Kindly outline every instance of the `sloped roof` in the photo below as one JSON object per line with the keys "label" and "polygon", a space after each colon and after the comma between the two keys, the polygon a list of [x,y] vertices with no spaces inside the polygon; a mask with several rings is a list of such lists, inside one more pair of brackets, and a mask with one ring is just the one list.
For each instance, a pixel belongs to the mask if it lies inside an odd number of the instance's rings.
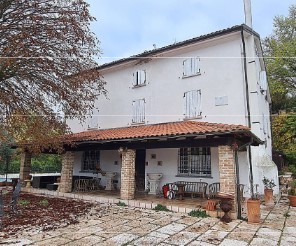
{"label": "sloped roof", "polygon": [[179,122],[173,122],[156,124],[135,126],[118,128],[104,129],[80,132],[67,135],[66,139],[76,142],[93,141],[103,142],[110,140],[114,141],[118,140],[143,139],[147,139],[157,137],[176,137],[181,136],[204,135],[219,135],[239,133],[244,135],[257,137],[251,133],[249,128],[245,126],[241,125],[232,125],[216,123],[201,122],[187,121],[181,121]]}
{"label": "sloped roof", "polygon": [[175,49],[180,47],[189,45],[205,40],[210,39],[224,35],[235,32],[242,31],[246,31],[260,38],[259,34],[246,25],[244,24],[240,24],[242,25],[236,25],[232,27],[213,32],[205,35],[203,35],[183,41],[172,44],[159,48],[147,51],[145,51],[139,54],[126,58],[121,59],[107,63],[101,65],[96,68],[99,70],[117,65],[127,62],[139,59],[140,58],[148,58],[154,55],[156,55],[163,52]]}

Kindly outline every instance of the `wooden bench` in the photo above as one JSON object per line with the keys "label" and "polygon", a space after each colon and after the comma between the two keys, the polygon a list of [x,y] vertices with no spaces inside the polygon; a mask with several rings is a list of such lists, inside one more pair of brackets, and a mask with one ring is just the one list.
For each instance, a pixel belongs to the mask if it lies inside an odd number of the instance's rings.
{"label": "wooden bench", "polygon": [[185,196],[187,194],[191,195],[192,199],[195,195],[199,195],[203,197],[204,198],[206,198],[206,192],[208,184],[209,183],[203,182],[195,182],[183,181],[179,181],[176,183],[181,183],[186,185],[184,189]]}

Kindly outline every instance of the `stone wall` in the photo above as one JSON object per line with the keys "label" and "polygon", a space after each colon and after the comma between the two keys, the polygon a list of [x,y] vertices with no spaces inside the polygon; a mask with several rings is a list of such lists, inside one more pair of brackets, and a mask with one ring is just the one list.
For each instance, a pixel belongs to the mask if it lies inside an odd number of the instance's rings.
{"label": "stone wall", "polygon": [[121,199],[130,200],[130,199],[134,199],[135,193],[135,150],[127,149],[128,150],[123,150],[121,151],[122,157],[121,178]]}
{"label": "stone wall", "polygon": [[62,164],[61,179],[59,187],[59,191],[61,192],[68,193],[72,191],[72,183],[73,175],[74,157],[74,152],[68,151],[66,153],[62,155]]}

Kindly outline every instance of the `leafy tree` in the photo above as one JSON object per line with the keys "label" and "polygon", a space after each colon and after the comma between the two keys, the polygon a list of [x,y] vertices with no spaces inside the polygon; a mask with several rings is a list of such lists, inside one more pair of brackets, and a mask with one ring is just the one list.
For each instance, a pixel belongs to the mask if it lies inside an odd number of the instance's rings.
{"label": "leafy tree", "polygon": [[[283,152],[286,156],[291,169],[296,170],[296,165],[293,165],[296,158],[296,87],[296,5],[291,5],[289,9],[289,14],[287,17],[283,16],[278,16],[274,18],[274,29],[273,34],[265,39],[263,45],[266,59],[266,63],[271,94],[272,102],[272,111],[274,114],[272,118],[273,142],[273,147],[275,150]],[[288,113],[279,113],[282,110]]]}
{"label": "leafy tree", "polygon": [[265,39],[264,44],[265,55],[267,56],[267,66],[269,77],[272,81],[277,81],[283,84],[287,88],[293,92],[295,92],[296,88],[296,5],[291,5],[289,9],[289,17],[280,16],[274,17],[274,29],[273,34]]}
{"label": "leafy tree", "polygon": [[4,132],[8,132],[21,143],[29,140],[33,143],[39,143],[36,147],[49,147],[50,141],[54,145],[58,144],[48,137],[58,135],[67,131],[67,125],[61,116],[65,114],[68,119],[76,118],[82,121],[85,117],[94,107],[94,102],[97,97],[104,92],[104,83],[100,78],[96,68],[95,56],[99,55],[98,41],[89,28],[90,22],[96,19],[89,14],[89,5],[83,0],[0,0],[0,109],[0,113],[3,117],[0,126],[0,142]]}

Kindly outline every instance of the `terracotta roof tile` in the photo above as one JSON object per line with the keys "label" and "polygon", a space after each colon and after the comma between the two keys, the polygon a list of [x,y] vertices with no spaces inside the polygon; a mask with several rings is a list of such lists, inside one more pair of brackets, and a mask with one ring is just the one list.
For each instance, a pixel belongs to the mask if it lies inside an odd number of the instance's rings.
{"label": "terracotta roof tile", "polygon": [[66,139],[70,139],[73,141],[83,141],[96,140],[100,141],[111,140],[119,140],[141,138],[147,138],[167,136],[168,137],[187,135],[220,134],[226,133],[243,132],[248,132],[251,130],[247,127],[242,125],[232,125],[216,123],[185,121],[181,122],[175,122],[145,125],[126,127],[119,128],[103,129],[90,131],[86,131],[67,135]]}

